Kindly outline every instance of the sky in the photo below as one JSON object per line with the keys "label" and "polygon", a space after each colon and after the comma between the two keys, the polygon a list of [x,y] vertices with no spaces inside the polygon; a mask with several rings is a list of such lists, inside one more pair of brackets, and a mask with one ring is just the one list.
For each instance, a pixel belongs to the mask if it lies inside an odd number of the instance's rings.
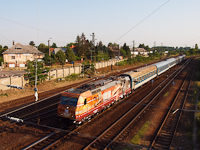
{"label": "sky", "polygon": [[76,41],[76,37],[84,33],[88,40],[92,40],[91,34],[95,33],[95,43],[101,41],[106,47],[109,42],[118,44],[121,46],[125,43],[131,47],[133,46],[133,40],[136,48],[140,44],[144,44],[150,47],[156,46],[193,47],[197,44],[200,45],[200,22],[199,18],[200,12],[200,0],[16,0],[0,0],[0,45],[11,47],[13,42],[28,45],[30,41],[34,41],[36,45],[43,43],[48,45],[48,40],[50,40],[50,46],[54,42],[60,47]]}

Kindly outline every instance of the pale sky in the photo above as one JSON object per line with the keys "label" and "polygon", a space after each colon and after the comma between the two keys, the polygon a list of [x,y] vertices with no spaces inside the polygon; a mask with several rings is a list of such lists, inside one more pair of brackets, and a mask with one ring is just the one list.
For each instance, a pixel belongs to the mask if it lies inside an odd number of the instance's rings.
{"label": "pale sky", "polygon": [[11,47],[13,40],[27,46],[31,40],[38,44],[43,43],[47,45],[47,41],[51,38],[50,45],[54,42],[59,46],[65,46],[71,42],[75,42],[77,35],[85,34],[87,39],[92,40],[91,34],[95,33],[96,43],[102,41],[105,46],[110,42],[122,45],[125,43],[132,47],[134,39],[135,43],[135,47],[143,43],[152,47],[156,42],[156,46],[174,46],[183,47],[188,46],[192,47],[196,44],[200,45],[200,22],[199,18],[200,12],[200,0],[0,0],[0,45]]}

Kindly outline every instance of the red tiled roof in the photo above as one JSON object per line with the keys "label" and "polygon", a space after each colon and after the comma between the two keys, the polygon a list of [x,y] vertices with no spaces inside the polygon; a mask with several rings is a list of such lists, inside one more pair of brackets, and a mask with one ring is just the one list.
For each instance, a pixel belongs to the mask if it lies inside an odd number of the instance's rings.
{"label": "red tiled roof", "polygon": [[53,52],[55,48],[50,48],[50,51]]}

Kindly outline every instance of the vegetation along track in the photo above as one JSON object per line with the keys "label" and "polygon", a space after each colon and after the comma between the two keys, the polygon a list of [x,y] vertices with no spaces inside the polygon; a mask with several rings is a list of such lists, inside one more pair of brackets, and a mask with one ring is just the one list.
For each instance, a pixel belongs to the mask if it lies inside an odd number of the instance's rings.
{"label": "vegetation along track", "polygon": [[[156,134],[149,148],[150,149],[160,149],[167,150],[171,148],[171,144],[173,140],[173,138],[176,132],[177,127],[181,117],[188,94],[188,93],[190,86],[191,81],[194,74],[194,70],[189,69],[189,70],[179,90],[175,99],[171,105],[163,121],[160,125]],[[191,67],[192,69],[192,66]]]}

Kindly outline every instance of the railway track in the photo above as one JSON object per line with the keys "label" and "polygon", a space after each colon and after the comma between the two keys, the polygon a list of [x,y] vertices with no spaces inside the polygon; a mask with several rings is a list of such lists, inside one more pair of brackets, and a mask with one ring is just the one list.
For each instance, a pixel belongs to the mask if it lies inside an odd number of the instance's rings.
{"label": "railway track", "polygon": [[[147,106],[145,103],[144,105],[145,98],[144,98],[141,102],[128,112],[121,117],[121,119],[116,122],[112,125],[108,129],[92,142],[88,145],[89,146],[84,148],[87,149],[92,149],[94,148],[101,149],[109,147],[111,145],[110,142],[111,141],[120,134],[122,134],[121,130],[122,131],[127,130],[124,128],[127,128],[132,124],[130,120],[134,120],[133,121],[137,120],[138,117],[139,119],[140,114],[144,112],[147,108],[153,101],[154,100],[153,98],[151,102],[147,102]],[[81,136],[81,132],[80,134],[77,134],[77,133],[82,130],[79,128],[68,134],[67,133],[63,133],[63,137],[62,137],[51,143],[47,146],[42,148],[48,149],[54,149],[57,147],[58,143],[62,142],[64,139],[68,141],[69,139],[69,141],[75,137],[77,137]],[[137,106],[143,106],[142,111],[140,107],[140,111],[136,114],[133,115],[134,111],[135,111]],[[44,140],[42,140],[42,143],[50,143],[47,141],[51,141],[51,136],[47,137],[49,138],[44,138]],[[170,75],[167,80],[164,82],[170,83],[169,80],[173,81],[172,80]],[[83,124],[81,127],[82,129],[86,127],[87,125],[88,124]],[[33,143],[34,146],[38,145],[41,142],[36,142],[38,143]],[[162,85],[160,85],[157,87],[159,91],[160,90],[160,86]],[[130,119],[130,116],[135,116],[135,117]],[[150,97],[148,96],[150,95],[146,96],[146,97]],[[87,139],[90,137],[86,137]],[[83,135],[84,137],[86,136],[84,135]],[[164,84],[163,82],[162,84]],[[94,121],[93,119],[92,121]],[[92,141],[91,139],[90,141]],[[41,148],[43,147],[39,147]],[[164,87],[163,88],[164,90]],[[111,138],[108,138],[109,137]],[[96,143],[97,142],[99,143]]]}
{"label": "railway track", "polygon": [[[190,69],[190,71],[187,75],[179,90],[175,99],[165,117],[163,121],[159,127],[157,132],[154,138],[149,147],[149,149],[154,149],[169,150],[175,134],[182,114],[182,110],[183,110],[187,99],[188,93],[190,86],[191,80],[193,77],[194,73],[195,72]],[[190,73],[191,72],[193,73]],[[175,108],[177,109],[174,109]]]}
{"label": "railway track", "polygon": [[[111,126],[93,141],[86,147],[85,146],[84,150],[99,149],[109,149],[114,142],[115,141],[124,139],[124,137],[123,132],[128,133],[132,126],[133,127],[136,120],[140,118],[140,115],[146,111],[156,99],[162,92],[174,79],[184,68],[183,66],[171,79],[171,76],[167,77],[171,80],[170,81],[166,80],[167,84],[163,82],[163,84],[166,84],[153,98],[146,103],[144,103],[144,101],[147,97],[149,98],[151,93],[150,93],[136,105],[123,116],[118,120]],[[130,117],[133,116],[134,112],[136,111],[136,107],[139,107],[137,106],[141,106],[143,107],[139,109],[141,110],[135,114],[133,118]],[[127,118],[132,118],[128,121],[124,121],[128,119]],[[162,83],[157,87],[158,89],[162,84]],[[151,92],[153,93],[156,89],[155,89]],[[114,147],[111,148],[114,149]],[[128,116],[129,115],[131,116]]]}
{"label": "railway track", "polygon": [[[42,100],[37,102],[40,103],[41,105],[41,107],[39,106],[36,112],[35,110],[33,109],[37,107],[33,105],[30,112],[29,112],[25,110],[31,108],[26,106],[26,107],[22,109],[18,109],[14,111],[1,115],[1,117],[6,117],[4,116],[10,117],[14,117],[19,118],[24,120],[24,123],[28,123],[26,124],[32,123],[36,123],[37,121],[37,117],[40,116],[42,121],[44,118],[45,120],[45,116],[51,112],[55,115],[56,113],[56,111],[52,108],[57,105],[57,102],[54,103],[53,101],[49,104],[44,102],[44,104],[43,104],[39,102],[42,102]],[[70,139],[70,137],[78,136],[76,135],[82,130],[78,128],[71,133],[66,133],[66,131],[63,131],[59,129],[54,129],[54,131],[45,136],[36,142],[34,142],[28,146],[30,146],[28,149],[32,147],[34,149],[41,149],[43,148],[48,149],[54,147],[61,141],[62,143],[63,139]],[[47,104],[50,105],[54,106],[52,107],[46,107]],[[95,119],[91,119],[94,121],[98,119],[98,117],[93,118]],[[42,145],[41,143],[46,143],[46,145]],[[108,112],[110,111],[105,111],[104,114]],[[52,137],[54,136],[58,138],[53,138]],[[129,70],[125,70],[123,71],[125,72]],[[113,73],[113,75],[116,75],[116,73]],[[84,128],[85,123],[81,128],[83,127]],[[120,74],[123,73],[123,72],[119,72]],[[42,114],[44,115],[42,118]],[[34,118],[34,120],[30,120]],[[133,69],[128,69],[131,70]],[[141,104],[143,104],[142,102]],[[50,139],[52,138],[52,140]],[[39,146],[40,145],[42,146]]]}

